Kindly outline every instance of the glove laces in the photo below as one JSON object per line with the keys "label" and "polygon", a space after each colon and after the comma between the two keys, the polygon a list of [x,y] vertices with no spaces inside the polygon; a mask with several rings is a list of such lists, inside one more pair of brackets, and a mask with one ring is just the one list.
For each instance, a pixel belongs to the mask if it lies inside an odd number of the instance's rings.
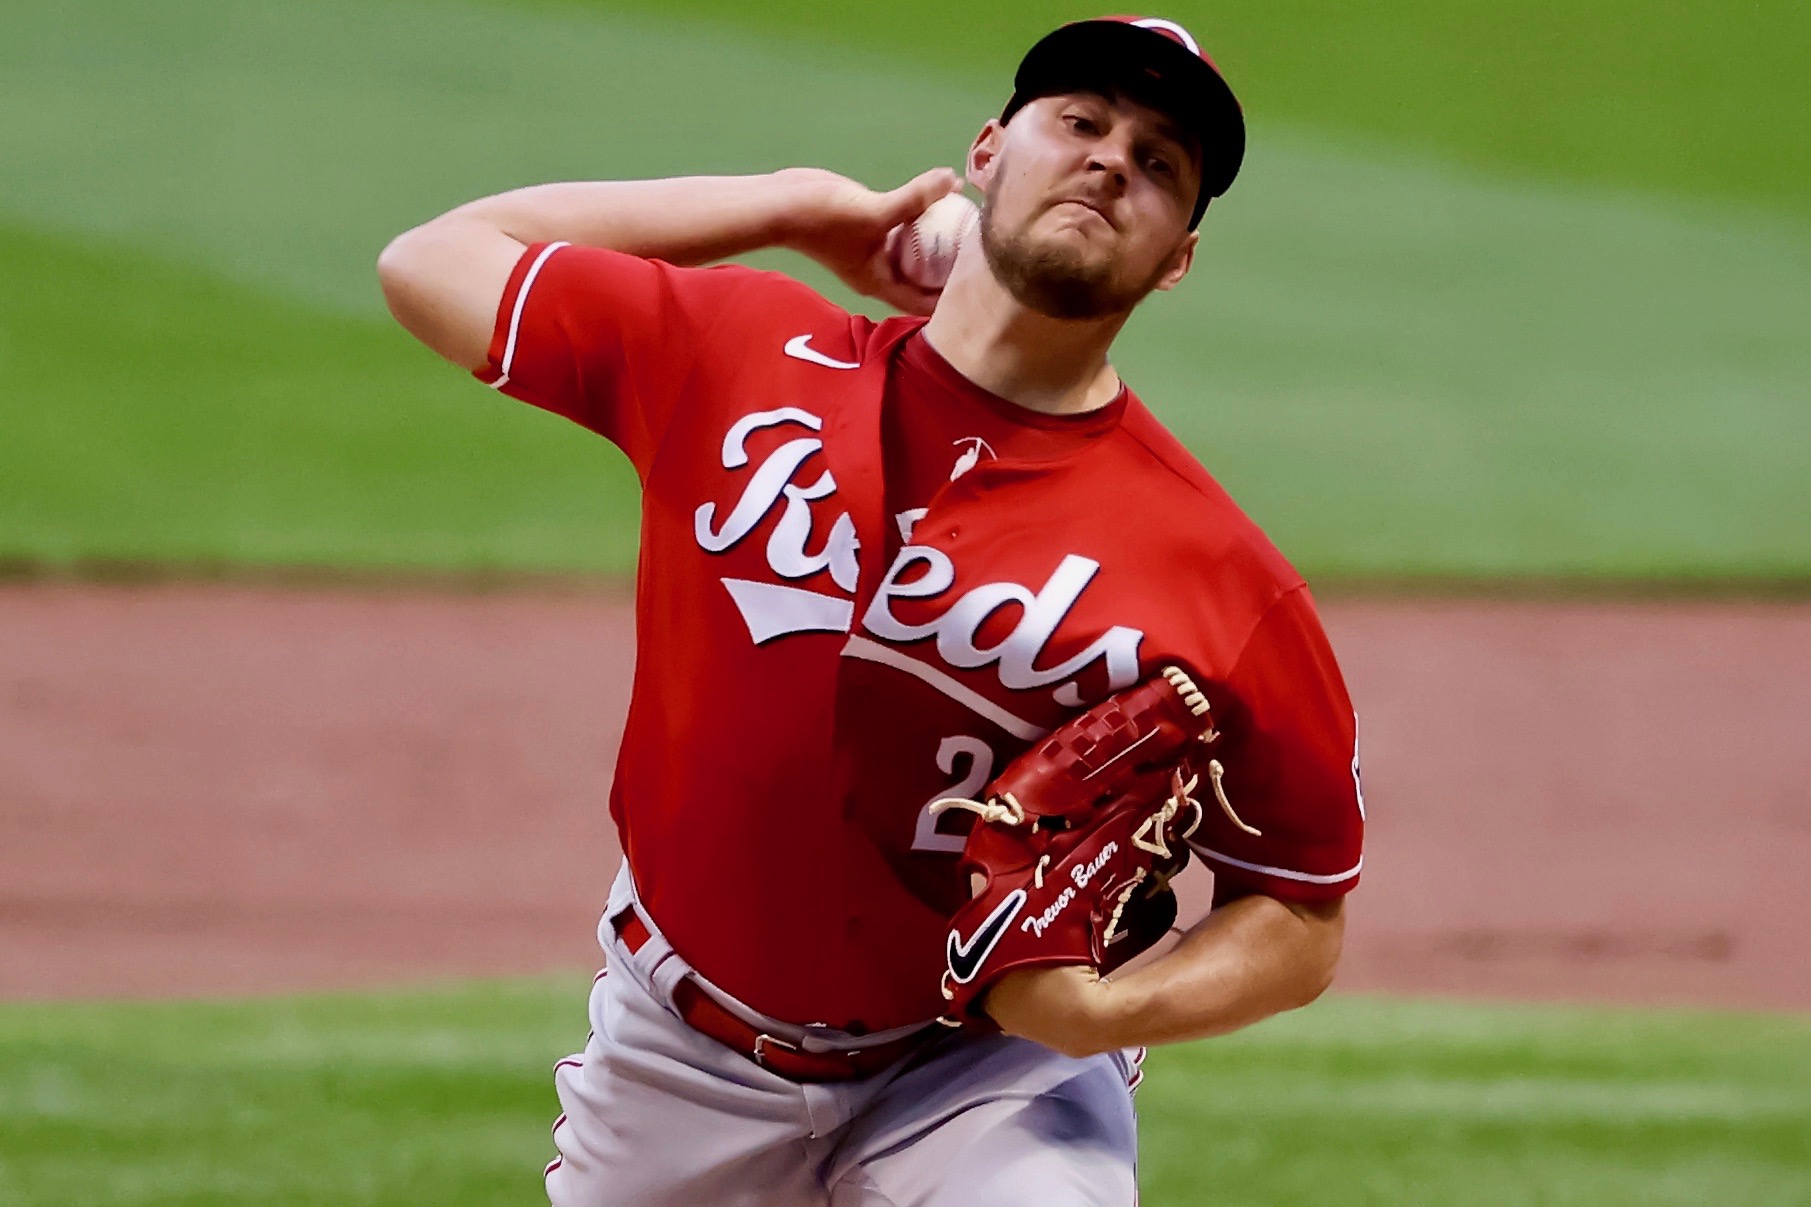
{"label": "glove laces", "polygon": [[928,807],[928,812],[934,816],[950,809],[963,809],[977,814],[983,821],[1014,826],[1025,824],[1027,817],[1025,809],[1010,792],[983,802],[960,797],[944,798],[932,802]]}

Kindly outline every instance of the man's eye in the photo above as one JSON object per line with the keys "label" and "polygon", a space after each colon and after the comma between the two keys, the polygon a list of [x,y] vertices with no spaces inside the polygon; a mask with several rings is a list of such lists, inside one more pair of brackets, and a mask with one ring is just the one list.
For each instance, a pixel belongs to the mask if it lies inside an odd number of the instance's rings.
{"label": "man's eye", "polygon": [[1161,158],[1153,157],[1147,161],[1149,169],[1155,174],[1167,176],[1173,174],[1174,168],[1168,161]]}
{"label": "man's eye", "polygon": [[1076,133],[1093,134],[1098,133],[1098,128],[1093,121],[1080,115],[1070,114],[1065,119]]}

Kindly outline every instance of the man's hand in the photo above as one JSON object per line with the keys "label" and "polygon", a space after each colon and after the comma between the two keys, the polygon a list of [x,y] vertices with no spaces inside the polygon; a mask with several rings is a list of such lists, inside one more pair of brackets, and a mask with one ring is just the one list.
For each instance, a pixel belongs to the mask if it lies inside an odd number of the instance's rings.
{"label": "man's hand", "polygon": [[933,201],[960,189],[960,178],[949,168],[932,168],[890,192],[878,192],[844,176],[823,169],[794,168],[775,173],[795,199],[781,235],[782,243],[822,264],[858,293],[880,300],[910,314],[930,314],[938,299],[938,292],[925,290],[900,278],[889,250],[889,233],[918,217]]}

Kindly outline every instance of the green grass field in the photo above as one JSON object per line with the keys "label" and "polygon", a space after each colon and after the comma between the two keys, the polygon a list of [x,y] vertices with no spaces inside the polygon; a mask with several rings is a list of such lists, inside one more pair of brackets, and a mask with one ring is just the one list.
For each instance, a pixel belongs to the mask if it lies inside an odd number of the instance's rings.
{"label": "green grass field", "polygon": [[[1144,1201],[1152,1207],[1286,1207],[1332,1201],[1377,1204],[1781,1207],[1811,1201],[1811,1028],[1798,1019],[1728,1014],[1441,1005],[1341,996],[1231,1038],[1155,1053],[1140,1093]],[[584,1038],[584,977],[415,992],[208,1004],[0,1006],[0,1200],[14,1207],[193,1205],[519,1204],[534,1200],[556,1108],[549,1067]]]}
{"label": "green grass field", "polygon": [[[389,235],[466,197],[556,177],[754,170],[815,161],[882,184],[958,156],[981,119],[998,107],[1014,55],[1052,11],[1020,0],[958,22],[950,0],[911,14],[790,1],[756,10],[712,0],[624,9],[571,0],[500,2],[203,0],[179,6],[76,0],[13,14],[0,60],[0,565],[53,568],[101,561],[624,571],[633,559],[632,486],[616,455],[589,436],[497,399],[436,364],[383,318],[370,265]],[[1209,221],[1198,279],[1140,316],[1118,358],[1127,376],[1311,575],[1726,579],[1811,578],[1811,170],[1795,123],[1767,116],[1811,110],[1809,77],[1790,63],[1811,30],[1805,6],[1609,5],[1503,13],[1424,0],[1364,10],[1244,1],[1175,12],[1216,35],[1253,113],[1249,173]]]}

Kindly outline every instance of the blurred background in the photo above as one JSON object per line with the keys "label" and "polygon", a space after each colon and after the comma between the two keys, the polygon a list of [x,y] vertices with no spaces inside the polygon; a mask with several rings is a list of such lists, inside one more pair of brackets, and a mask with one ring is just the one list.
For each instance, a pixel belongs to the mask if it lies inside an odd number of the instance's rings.
{"label": "blurred background", "polygon": [[[603,802],[627,689],[635,478],[607,443],[462,380],[387,321],[372,264],[393,234],[471,197],[537,181],[829,166],[882,188],[961,156],[1033,40],[1086,5],[594,0],[49,0],[7,7],[0,72],[0,1204],[532,1203],[556,1105],[545,1069],[583,1040],[593,924],[614,860]],[[1362,1203],[1811,1203],[1811,904],[1811,139],[1811,7],[1800,3],[1182,0],[1165,8],[1211,50],[1246,105],[1252,147],[1239,185],[1210,211],[1192,280],[1141,310],[1116,351],[1118,368],[1315,583],[1361,713],[1372,836],[1340,990],[1312,1009],[1230,1039],[1157,1053],[1141,1093],[1144,1198],[1153,1204]],[[810,265],[777,253],[755,257],[857,305]]]}

